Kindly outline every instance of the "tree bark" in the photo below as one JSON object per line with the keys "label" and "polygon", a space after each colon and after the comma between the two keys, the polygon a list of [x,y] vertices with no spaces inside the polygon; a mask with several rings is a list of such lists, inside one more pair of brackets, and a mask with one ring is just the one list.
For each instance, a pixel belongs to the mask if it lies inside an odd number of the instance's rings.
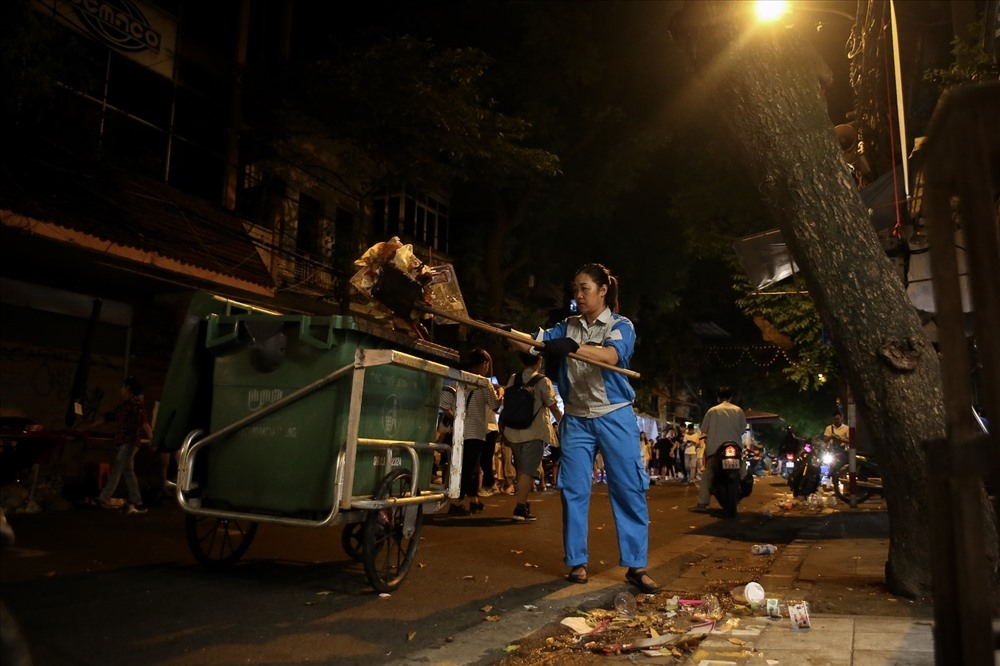
{"label": "tree bark", "polygon": [[[890,524],[890,543],[886,574],[891,591],[911,598],[928,596],[931,590],[930,537],[927,530],[929,466],[923,442],[945,438],[945,414],[939,363],[935,350],[922,333],[920,321],[881,246],[838,149],[805,40],[789,29],[752,24],[743,3],[714,0],[687,3],[671,24],[672,37],[694,62],[705,106],[723,109],[721,122],[728,129],[737,155],[753,176],[800,269],[828,329],[862,415],[870,427],[876,455],[883,469]],[[994,528],[986,537],[992,571],[996,571],[998,537]]]}

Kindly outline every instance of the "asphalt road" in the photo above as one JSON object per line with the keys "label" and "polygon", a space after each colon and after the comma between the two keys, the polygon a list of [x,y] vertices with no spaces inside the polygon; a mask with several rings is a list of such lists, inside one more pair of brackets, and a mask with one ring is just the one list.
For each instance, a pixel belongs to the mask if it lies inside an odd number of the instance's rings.
{"label": "asphalt road", "polygon": [[[340,527],[317,529],[262,525],[250,550],[238,564],[224,571],[205,570],[195,562],[184,539],[184,515],[171,501],[140,516],[96,509],[9,516],[18,541],[2,558],[2,598],[24,627],[38,666],[250,664],[355,664],[434,663],[434,650],[447,646],[460,663],[489,663],[500,658],[503,645],[565,615],[571,608],[603,603],[618,589],[630,589],[617,562],[616,538],[605,486],[595,484],[591,515],[591,582],[584,586],[567,584],[562,559],[559,493],[533,493],[532,510],[540,519],[530,524],[512,522],[513,497],[487,497],[485,513],[469,517],[426,516],[416,563],[400,588],[390,596],[378,596],[367,583],[362,566],[349,558],[341,548]],[[650,570],[661,581],[682,567],[668,546],[678,535],[695,533],[752,541],[762,505],[773,498],[780,479],[766,479],[741,506],[741,515],[733,521],[686,511],[696,499],[696,488],[671,481],[650,488]]]}

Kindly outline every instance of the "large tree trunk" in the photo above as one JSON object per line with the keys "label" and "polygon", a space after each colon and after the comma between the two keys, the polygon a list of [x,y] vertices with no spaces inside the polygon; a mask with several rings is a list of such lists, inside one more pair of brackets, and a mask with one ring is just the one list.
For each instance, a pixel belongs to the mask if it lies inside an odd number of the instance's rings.
{"label": "large tree trunk", "polygon": [[[887,584],[898,594],[916,598],[930,595],[931,582],[927,492],[928,468],[923,442],[945,437],[945,416],[939,364],[935,351],[922,333],[920,321],[880,244],[841,157],[824,105],[812,58],[804,39],[790,29],[752,24],[744,3],[712,1],[689,2],[676,17],[670,31],[681,48],[690,56],[701,79],[697,88],[708,97],[697,101],[706,107],[723,109],[721,121],[730,132],[737,153],[754,178],[797,263],[828,329],[863,417],[869,425],[877,456],[883,468],[890,523],[890,539]],[[992,570],[996,570],[997,536],[994,529],[986,538]]]}

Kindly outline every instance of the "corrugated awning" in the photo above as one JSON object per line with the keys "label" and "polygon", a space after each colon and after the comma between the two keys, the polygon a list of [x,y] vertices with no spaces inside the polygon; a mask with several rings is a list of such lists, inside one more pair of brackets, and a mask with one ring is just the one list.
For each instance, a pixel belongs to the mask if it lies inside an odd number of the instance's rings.
{"label": "corrugated awning", "polygon": [[150,267],[174,274],[179,281],[195,279],[266,296],[274,295],[273,280],[259,253],[238,216],[208,201],[189,195],[164,184],[97,165],[18,151],[11,151],[0,157],[4,177],[0,179],[0,222],[4,227],[105,255],[118,261],[131,262],[138,269]]}

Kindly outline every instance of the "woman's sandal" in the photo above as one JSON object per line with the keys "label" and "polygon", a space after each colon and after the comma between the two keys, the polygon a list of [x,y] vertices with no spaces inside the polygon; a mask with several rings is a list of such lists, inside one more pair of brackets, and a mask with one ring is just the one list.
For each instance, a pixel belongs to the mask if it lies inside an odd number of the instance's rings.
{"label": "woman's sandal", "polygon": [[567,576],[567,580],[572,583],[583,584],[588,582],[587,569],[586,565],[578,565],[580,566],[573,567]]}
{"label": "woman's sandal", "polygon": [[646,569],[629,568],[626,573],[625,577],[626,581],[630,582],[640,589],[640,591],[646,594],[655,594],[660,588],[647,573]]}

